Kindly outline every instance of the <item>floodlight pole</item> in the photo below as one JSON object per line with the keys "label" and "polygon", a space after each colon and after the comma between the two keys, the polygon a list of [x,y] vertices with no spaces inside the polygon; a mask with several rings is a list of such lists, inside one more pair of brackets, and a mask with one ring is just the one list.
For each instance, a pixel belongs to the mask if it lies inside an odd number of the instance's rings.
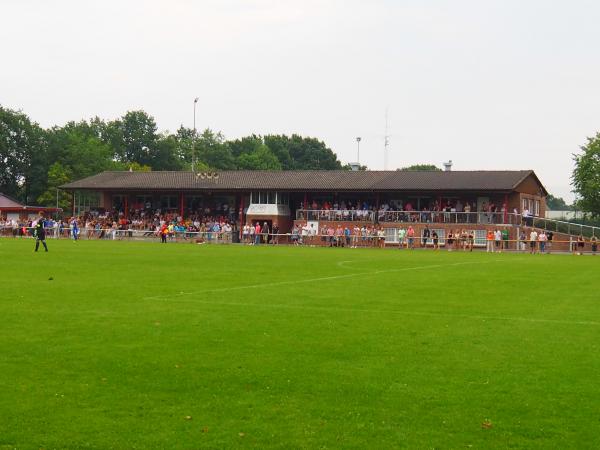
{"label": "floodlight pole", "polygon": [[357,163],[360,163],[360,143],[362,138],[360,137],[356,137],[357,145]]}
{"label": "floodlight pole", "polygon": [[196,106],[199,99],[197,96],[194,100],[193,115],[193,125],[192,154],[192,159],[191,166],[192,172],[194,172],[195,162],[195,153],[196,133],[197,135],[196,126]]}

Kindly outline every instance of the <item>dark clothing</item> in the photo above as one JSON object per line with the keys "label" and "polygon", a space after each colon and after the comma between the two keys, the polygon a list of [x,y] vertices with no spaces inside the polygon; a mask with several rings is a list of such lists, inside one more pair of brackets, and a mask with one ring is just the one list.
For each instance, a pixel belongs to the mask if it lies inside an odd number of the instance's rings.
{"label": "dark clothing", "polygon": [[44,240],[45,238],[45,233],[44,222],[40,220],[36,225],[35,229],[34,230],[35,235],[38,240]]}
{"label": "dark clothing", "polygon": [[45,240],[45,233],[44,222],[43,220],[39,220],[34,229],[34,234],[36,238],[36,242],[35,249],[36,253],[38,251],[40,242],[41,242],[44,247],[45,251],[48,252],[48,248],[46,243]]}
{"label": "dark clothing", "polygon": [[426,227],[423,231],[422,236],[422,245],[425,246],[430,236],[430,230],[427,228]]}

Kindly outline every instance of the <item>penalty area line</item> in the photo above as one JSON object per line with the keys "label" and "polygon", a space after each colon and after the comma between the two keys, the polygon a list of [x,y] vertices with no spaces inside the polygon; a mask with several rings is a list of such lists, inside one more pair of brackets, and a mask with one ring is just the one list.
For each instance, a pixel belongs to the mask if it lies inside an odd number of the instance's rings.
{"label": "penalty area line", "polygon": [[485,264],[493,262],[501,262],[506,260],[499,259],[490,261],[471,261],[446,264],[440,264],[400,268],[347,274],[296,280],[292,280],[277,282],[235,286],[202,290],[190,292],[181,292],[172,294],[143,297],[143,300],[162,300],[175,299],[179,297],[185,296],[225,292],[236,291],[250,289],[257,289],[318,282],[352,278],[356,277],[377,275],[381,274],[402,272],[416,270],[423,270],[466,265],[481,264]]}

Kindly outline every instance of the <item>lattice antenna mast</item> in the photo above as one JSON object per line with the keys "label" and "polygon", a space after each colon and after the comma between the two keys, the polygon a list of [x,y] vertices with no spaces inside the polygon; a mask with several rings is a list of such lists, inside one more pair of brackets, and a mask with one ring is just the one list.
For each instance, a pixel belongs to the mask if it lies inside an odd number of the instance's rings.
{"label": "lattice antenna mast", "polygon": [[384,170],[388,170],[388,161],[389,143],[389,139],[390,137],[388,133],[388,107],[386,107],[385,114],[385,125],[384,146]]}

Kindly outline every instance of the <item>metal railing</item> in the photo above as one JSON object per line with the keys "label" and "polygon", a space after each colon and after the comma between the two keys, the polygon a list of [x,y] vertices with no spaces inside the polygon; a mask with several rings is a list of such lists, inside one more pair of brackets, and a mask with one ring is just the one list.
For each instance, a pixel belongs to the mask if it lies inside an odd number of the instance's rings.
{"label": "metal railing", "polygon": [[321,221],[360,221],[373,222],[375,217],[375,212],[371,210],[296,210],[296,220]]}
{"label": "metal railing", "polygon": [[[119,240],[142,241],[161,241],[161,232],[154,230],[121,229],[107,228],[80,228],[75,234],[72,228],[53,228],[45,228],[46,239],[100,240]],[[166,242],[232,243],[234,232],[212,231],[199,232],[191,231],[175,231],[165,234]],[[34,228],[30,227],[22,227],[5,226],[0,228],[0,236],[6,237],[23,238],[34,238]]]}
{"label": "metal railing", "polygon": [[593,236],[600,237],[600,227],[579,224],[563,221],[553,219],[541,218],[536,217],[531,222],[531,226],[548,231],[570,235],[582,236],[588,238]]}
{"label": "metal railing", "polygon": [[441,211],[385,211],[381,210],[377,211],[367,210],[309,210],[301,209],[296,211],[296,220],[320,221],[361,221],[373,223],[378,222],[383,223],[387,222],[398,223],[438,223],[461,224],[485,224],[518,225],[522,223],[523,219],[520,214],[500,212],[463,212]]}

